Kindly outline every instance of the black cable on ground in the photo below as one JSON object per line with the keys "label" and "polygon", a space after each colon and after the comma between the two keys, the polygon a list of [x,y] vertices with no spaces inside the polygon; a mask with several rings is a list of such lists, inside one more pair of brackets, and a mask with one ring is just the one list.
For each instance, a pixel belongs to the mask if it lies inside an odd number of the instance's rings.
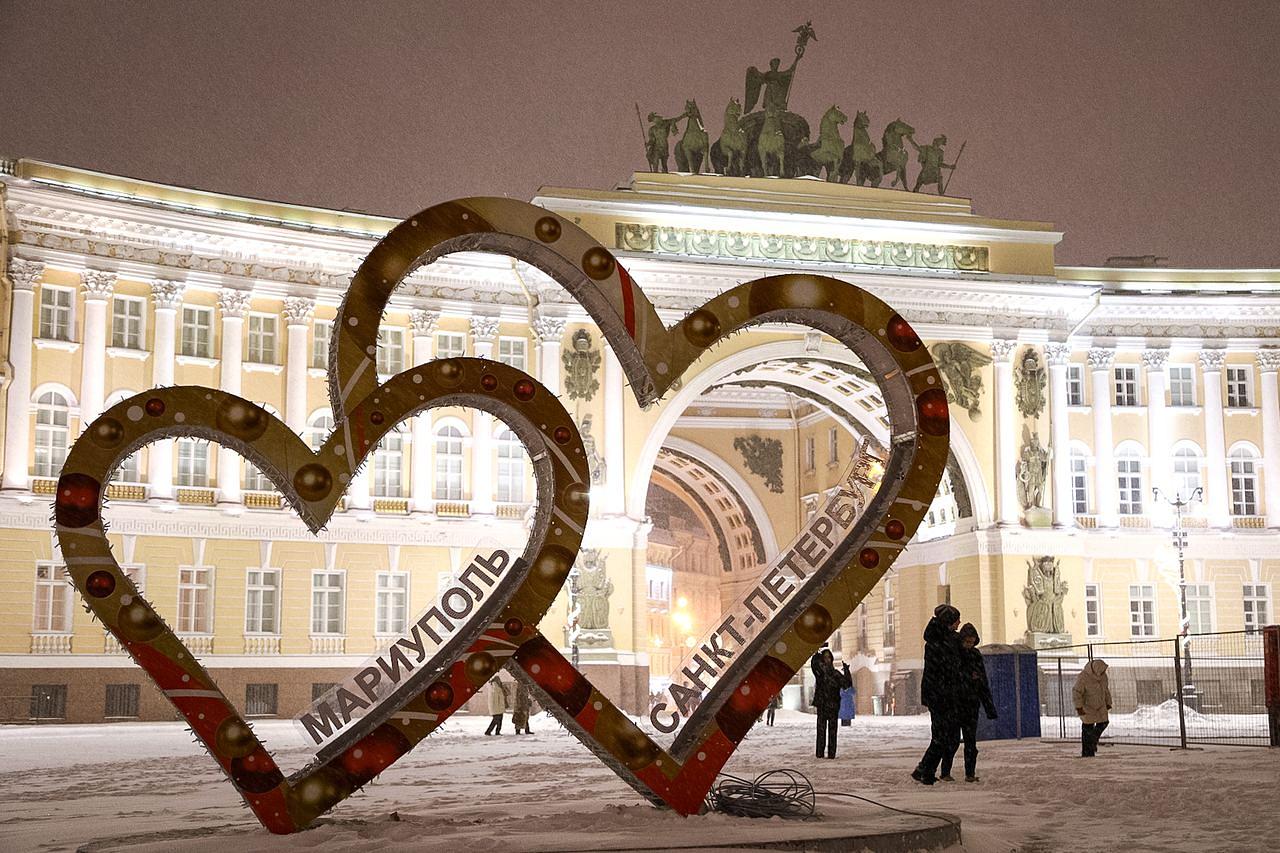
{"label": "black cable on ground", "polygon": [[860,795],[842,792],[820,792],[815,790],[808,778],[798,771],[790,769],[780,769],[765,773],[751,781],[727,774],[721,774],[707,796],[707,805],[710,810],[741,817],[776,817],[805,819],[816,816],[816,796],[844,797],[859,800],[898,813],[937,820],[959,828],[959,822],[944,815],[900,808]]}

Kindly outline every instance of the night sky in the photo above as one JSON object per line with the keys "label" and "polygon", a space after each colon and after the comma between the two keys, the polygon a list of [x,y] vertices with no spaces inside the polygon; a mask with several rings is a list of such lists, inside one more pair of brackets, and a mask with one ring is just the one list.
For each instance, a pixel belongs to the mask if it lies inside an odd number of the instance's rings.
{"label": "night sky", "polygon": [[695,97],[714,141],[729,96],[743,97],[745,68],[793,58],[794,28],[810,17],[818,35],[799,64],[789,103],[814,129],[827,106],[869,111],[873,138],[896,116],[916,126],[918,142],[948,134],[948,160],[968,142],[950,193],[971,197],[982,215],[1050,221],[1066,232],[1059,263],[1098,264],[1111,254],[1158,254],[1177,266],[1280,266],[1280,2],[867,2],[488,3],[222,2],[200,3],[6,2],[0,4],[0,152],[225,193],[400,216],[453,197],[490,193],[529,199],[542,185],[609,188],[646,166],[636,108],[676,114]]}

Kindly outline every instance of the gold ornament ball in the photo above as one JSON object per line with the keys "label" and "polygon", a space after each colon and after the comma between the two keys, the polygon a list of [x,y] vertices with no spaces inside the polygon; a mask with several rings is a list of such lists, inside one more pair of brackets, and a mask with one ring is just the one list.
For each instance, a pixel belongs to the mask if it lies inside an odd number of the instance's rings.
{"label": "gold ornament ball", "polygon": [[576,555],[562,546],[551,545],[544,548],[534,560],[528,575],[529,581],[534,591],[545,597],[551,597],[557,594],[570,570]]}
{"label": "gold ornament ball", "polygon": [[293,484],[300,497],[309,501],[319,501],[326,497],[330,494],[333,484],[333,478],[331,472],[324,466],[318,463],[310,463],[301,467],[294,476]]}
{"label": "gold ornament ball", "polygon": [[122,423],[114,418],[102,418],[94,423],[89,430],[90,439],[95,445],[107,449],[111,449],[117,447],[123,439],[125,430]]}
{"label": "gold ornament ball", "polygon": [[147,642],[153,639],[163,632],[164,625],[157,615],[147,605],[135,600],[121,607],[117,615],[117,622],[120,632],[129,640],[135,642]]}
{"label": "gold ornament ball", "polygon": [[572,483],[562,491],[562,499],[566,509],[572,512],[586,512],[589,504],[589,489],[584,483]]}
{"label": "gold ornament ball", "polygon": [[456,359],[446,359],[435,363],[433,369],[436,380],[441,386],[453,388],[459,385],[463,378],[463,370],[461,362]]}
{"label": "gold ornament ball", "polygon": [[807,643],[818,643],[830,636],[833,631],[832,617],[827,609],[816,602],[804,611],[795,624],[795,631],[800,638]]}
{"label": "gold ornament ball", "polygon": [[247,442],[255,441],[265,433],[269,424],[269,416],[263,409],[244,400],[232,399],[225,402],[218,408],[215,418],[215,424],[218,429],[237,439]]}
{"label": "gold ornament ball", "polygon": [[464,669],[467,678],[474,684],[479,686],[489,679],[498,669],[496,661],[492,655],[487,652],[478,652],[469,656],[465,662]]}
{"label": "gold ornament ball", "polygon": [[308,811],[324,811],[342,799],[350,793],[351,787],[340,775],[331,769],[326,769],[318,772],[299,783],[294,789],[297,799]]}
{"label": "gold ornament ball", "polygon": [[562,233],[562,227],[559,221],[553,217],[546,216],[539,219],[535,224],[535,234],[539,240],[545,243],[552,243],[559,239]]}
{"label": "gold ornament ball", "polygon": [[721,323],[714,313],[706,309],[700,309],[689,316],[682,325],[686,339],[697,347],[704,348],[712,344],[721,336]]}
{"label": "gold ornament ball", "polygon": [[606,250],[597,246],[587,251],[583,256],[582,265],[584,272],[591,278],[598,281],[606,279],[613,274],[615,267],[615,262],[611,254]]}
{"label": "gold ornament ball", "polygon": [[215,734],[215,743],[220,753],[233,758],[239,758],[249,755],[257,746],[252,730],[245,721],[237,717],[230,717],[219,726]]}
{"label": "gold ornament ball", "polygon": [[638,771],[652,763],[659,756],[659,749],[635,724],[612,705],[605,705],[597,716],[593,733],[600,743],[610,749],[631,771]]}

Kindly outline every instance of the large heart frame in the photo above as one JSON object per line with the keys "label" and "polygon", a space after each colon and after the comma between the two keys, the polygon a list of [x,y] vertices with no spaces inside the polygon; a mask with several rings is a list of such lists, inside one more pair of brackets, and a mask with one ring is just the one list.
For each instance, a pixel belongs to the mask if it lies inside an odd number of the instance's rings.
{"label": "large heart frame", "polygon": [[[670,751],[664,750],[610,702],[543,636],[523,644],[513,657],[549,708],[587,747],[644,796],[684,814],[698,813],[717,774],[772,698],[873,588],[917,529],[936,492],[949,450],[949,414],[944,389],[930,354],[909,324],[889,306],[855,285],[818,275],[779,275],[754,280],[722,293],[669,329],[615,257],[584,230],[545,209],[510,199],[470,198],[434,206],[399,224],[373,249],[355,275],[345,300],[384,308],[396,286],[417,267],[454,251],[498,252],[530,263],[554,278],[586,309],[613,349],[641,406],[656,402],[709,347],[731,333],[765,322],[792,322],[828,333],[855,353],[873,375],[884,396],[893,431],[884,478],[852,532],[832,549],[809,583],[730,664],[676,738]],[[331,396],[339,405],[368,396],[377,384],[370,357],[377,329],[343,326],[335,336]]]}

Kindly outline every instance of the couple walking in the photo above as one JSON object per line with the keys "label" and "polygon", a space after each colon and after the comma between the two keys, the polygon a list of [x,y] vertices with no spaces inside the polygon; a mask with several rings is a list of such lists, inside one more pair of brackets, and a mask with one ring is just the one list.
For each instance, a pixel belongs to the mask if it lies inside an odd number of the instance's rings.
{"label": "couple walking", "polygon": [[528,687],[522,681],[512,685],[505,684],[501,678],[493,677],[485,687],[487,707],[492,720],[484,733],[487,736],[501,734],[504,714],[508,709],[512,709],[512,719],[516,734],[525,733],[530,735],[529,718],[532,711],[532,698]]}

